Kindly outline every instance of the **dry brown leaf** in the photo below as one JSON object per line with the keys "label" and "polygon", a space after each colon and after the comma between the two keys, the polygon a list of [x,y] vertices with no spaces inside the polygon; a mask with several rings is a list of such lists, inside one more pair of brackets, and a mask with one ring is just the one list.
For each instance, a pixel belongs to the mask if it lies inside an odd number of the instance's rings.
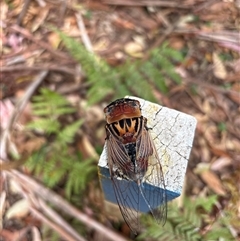
{"label": "dry brown leaf", "polygon": [[9,189],[12,194],[17,194],[22,193],[22,188],[20,184],[13,179],[10,179],[9,182]]}
{"label": "dry brown leaf", "polygon": [[[233,101],[239,105],[240,105],[240,84],[238,80],[237,82],[232,85],[232,90],[236,92],[233,92],[235,93],[229,92],[229,96],[231,99]],[[238,78],[239,78],[240,81],[240,73]]]}
{"label": "dry brown leaf", "polygon": [[170,47],[171,47],[177,50],[181,50],[184,46],[185,42],[182,38],[175,37],[171,37],[169,40],[169,43]]}
{"label": "dry brown leaf", "polygon": [[68,17],[70,18],[65,18],[64,21],[64,26],[61,28],[63,32],[67,34],[69,36],[81,36],[81,33],[77,25],[77,23],[75,17]]}
{"label": "dry brown leaf", "polygon": [[6,195],[7,197],[6,192],[7,191],[3,190],[1,191],[0,202],[0,208],[1,212],[0,221],[0,229],[1,231],[3,227],[3,223],[2,220],[5,209],[6,203]]}
{"label": "dry brown leaf", "polygon": [[231,165],[232,165],[232,159],[228,157],[221,157],[217,159],[212,163],[211,168],[211,170],[214,171],[220,172],[227,167]]}
{"label": "dry brown leaf", "polygon": [[26,216],[29,212],[29,201],[28,203],[27,199],[22,199],[18,201],[13,204],[6,212],[6,216],[4,216],[8,219],[15,218],[22,218]]}
{"label": "dry brown leaf", "polygon": [[211,189],[217,194],[222,196],[226,195],[226,192],[220,180],[216,174],[209,170],[205,171],[203,171],[200,175],[202,179],[208,186]]}
{"label": "dry brown leaf", "polygon": [[226,145],[218,144],[218,145],[216,144],[212,146],[211,147],[211,151],[214,155],[218,156],[229,157],[229,154],[227,150],[226,149]]}
{"label": "dry brown leaf", "polygon": [[200,146],[200,150],[201,156],[200,155],[201,160],[207,162],[209,161],[211,157],[211,153],[210,152],[209,147],[205,139],[204,138],[200,138],[199,141]]}
{"label": "dry brown leaf", "polygon": [[29,6],[26,13],[25,14],[23,19],[22,22],[24,26],[28,25],[32,26],[31,25],[35,17],[37,17],[39,13],[39,9],[38,7],[40,6],[36,5],[33,1]]}
{"label": "dry brown leaf", "polygon": [[128,42],[124,47],[125,52],[129,55],[136,58],[142,58],[143,56],[143,49],[142,45],[136,42]]}
{"label": "dry brown leaf", "polygon": [[34,226],[31,228],[33,239],[31,240],[36,241],[42,241],[41,234],[39,230],[36,226]]}
{"label": "dry brown leaf", "polygon": [[61,41],[59,34],[56,33],[56,32],[53,32],[49,33],[48,37],[48,41],[54,49],[57,49]]}
{"label": "dry brown leaf", "polygon": [[213,56],[213,60],[214,68],[213,72],[215,76],[216,77],[220,79],[224,79],[223,80],[227,77],[227,72],[225,67],[222,61],[216,53],[214,51]]}
{"label": "dry brown leaf", "polygon": [[15,236],[15,233],[10,231],[6,229],[1,229],[1,233],[0,234],[1,234],[1,238],[5,241],[10,241],[14,240]]}
{"label": "dry brown leaf", "polygon": [[0,127],[2,130],[6,129],[7,126],[12,113],[14,111],[14,107],[11,101],[9,100],[11,99],[5,99],[4,101],[0,101]]}
{"label": "dry brown leaf", "polygon": [[[13,241],[21,240],[28,240],[26,239],[27,233],[29,229],[28,227],[25,228],[19,229],[15,231],[10,231],[6,229],[1,230],[1,239],[2,237],[4,241],[11,241],[15,240]],[[34,239],[33,241],[35,241]],[[24,238],[25,236],[25,239]]]}
{"label": "dry brown leaf", "polygon": [[49,12],[50,8],[47,4],[45,7],[39,8],[41,9],[34,20],[32,26],[32,32],[36,31],[44,22]]}
{"label": "dry brown leaf", "polygon": [[[0,15],[2,20],[7,19],[8,6],[7,2],[3,1],[1,3],[0,11]],[[2,30],[0,34],[3,34]]]}
{"label": "dry brown leaf", "polygon": [[110,43],[109,38],[105,37],[100,38],[97,42],[96,41],[93,45],[93,49],[95,52],[107,50],[109,46]]}
{"label": "dry brown leaf", "polygon": [[29,153],[33,153],[35,151],[39,150],[43,145],[44,144],[46,143],[46,139],[42,137],[35,137],[25,142],[24,147],[22,147],[23,152],[25,151]]}
{"label": "dry brown leaf", "polygon": [[119,27],[127,29],[135,29],[135,25],[129,21],[122,19],[116,16],[113,16],[113,21],[114,19],[113,23]]}
{"label": "dry brown leaf", "polygon": [[99,157],[89,140],[85,135],[84,135],[80,141],[78,143],[78,147],[84,158],[92,158],[96,160],[98,160]]}
{"label": "dry brown leaf", "polygon": [[198,173],[202,179],[207,185],[207,186],[217,194],[222,196],[226,195],[226,192],[223,186],[221,181],[217,175],[209,169],[209,164],[201,163],[200,163],[194,171],[197,175]]}

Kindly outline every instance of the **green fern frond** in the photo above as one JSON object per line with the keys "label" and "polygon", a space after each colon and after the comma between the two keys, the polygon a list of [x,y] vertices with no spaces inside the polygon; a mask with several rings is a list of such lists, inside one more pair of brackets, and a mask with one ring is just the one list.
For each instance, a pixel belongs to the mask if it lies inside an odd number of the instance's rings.
{"label": "green fern frond", "polygon": [[70,106],[68,101],[62,96],[57,93],[46,88],[42,88],[41,90],[40,88],[40,95],[37,95],[33,97],[33,103],[32,105],[33,109],[33,113],[38,116],[49,116],[53,117],[65,114],[73,113],[76,110]]}
{"label": "green fern frond", "polygon": [[61,240],[61,238],[59,234],[47,225],[46,226],[43,222],[41,230],[42,236],[42,240],[46,240],[57,241]]}
{"label": "green fern frond", "polygon": [[203,218],[204,216],[199,213],[198,208],[203,207],[207,204],[206,210],[211,211],[217,199],[216,195],[205,198],[200,198],[193,202],[189,199],[184,199],[184,209],[180,210],[174,205],[169,205],[168,217],[166,223],[163,227],[159,226],[152,217],[146,216],[144,215],[143,219],[143,223],[146,228],[145,232],[139,236],[138,240],[144,240],[145,237],[151,238],[154,240],[163,240],[190,241],[206,241],[215,240],[213,241],[222,240],[231,240],[231,241],[235,240],[230,232],[228,227],[230,224],[230,218],[225,217],[225,219],[221,218],[216,219],[213,224],[211,219],[210,223],[211,227],[207,232],[202,232],[201,228],[206,222]]}
{"label": "green fern frond", "polygon": [[47,89],[41,89],[40,94],[33,98],[33,108],[36,112],[38,118],[28,125],[29,128],[41,130],[44,133],[51,135],[51,142],[46,143],[39,151],[39,152],[31,156],[27,164],[32,171],[42,179],[45,185],[51,188],[59,184],[62,180],[66,180],[66,192],[70,197],[70,194],[75,193],[79,194],[86,186],[87,182],[90,178],[92,173],[96,172],[96,168],[95,165],[90,165],[94,162],[86,161],[80,161],[76,153],[74,154],[69,152],[69,143],[73,142],[75,135],[80,127],[83,123],[83,120],[79,120],[66,126],[63,126],[59,119],[60,116],[71,113],[76,110],[71,107],[67,100],[62,96],[54,92]]}
{"label": "green fern frond", "polygon": [[[37,108],[44,108],[48,107],[47,103],[50,103],[51,106],[62,106],[68,104],[67,100],[57,93],[46,88],[41,88],[40,90],[40,94],[33,97],[33,100],[35,104],[36,109]],[[51,112],[50,113],[51,115]]]}
{"label": "green fern frond", "polygon": [[110,67],[106,62],[101,59],[96,55],[87,51],[82,44],[71,38],[59,31],[57,32],[63,41],[65,45],[75,59],[80,62],[87,77],[88,81],[91,85],[90,91],[88,94],[89,103],[93,103],[98,101],[108,94],[115,89],[112,87],[114,86],[114,82],[116,78],[116,72],[112,69]]}
{"label": "green fern frond", "polygon": [[220,240],[218,241],[236,241],[236,240],[232,235],[229,230],[229,229],[224,228],[220,226],[216,226],[212,227],[212,230],[211,230],[204,235],[204,240],[210,241],[211,240],[216,241]]}
{"label": "green fern frond", "polygon": [[147,62],[142,66],[141,70],[144,75],[149,79],[151,80],[151,82],[155,84],[155,85],[161,92],[166,93],[168,92],[168,89],[163,75],[159,69],[150,62]]}
{"label": "green fern frond", "polygon": [[66,143],[70,143],[72,142],[75,135],[77,131],[83,123],[85,121],[81,120],[79,120],[75,122],[70,125],[67,126],[59,132],[58,132],[56,140],[57,139],[61,144],[62,142]]}
{"label": "green fern frond", "polygon": [[152,56],[151,60],[154,65],[157,68],[161,70],[163,76],[164,75],[169,77],[178,84],[182,83],[181,82],[181,79],[179,75],[176,73],[172,63],[172,60],[179,62],[183,61],[183,57],[181,53],[178,51],[171,49],[165,44],[159,49],[157,49],[153,51],[151,56]]}
{"label": "green fern frond", "polygon": [[180,212],[177,208],[172,205],[169,205],[168,218],[166,223],[163,227],[156,224],[154,219],[152,217],[152,221],[151,222],[149,218],[148,223],[143,223],[147,224],[147,228],[145,232],[139,237],[150,237],[154,239],[155,240],[174,240],[178,241],[193,240],[201,240],[199,239],[189,239],[189,235],[187,235],[188,230],[194,231],[191,236],[195,236],[195,234],[198,234],[196,230],[196,226],[192,225],[189,221],[187,216]]}
{"label": "green fern frond", "polygon": [[218,196],[216,195],[212,195],[207,198],[199,197],[195,202],[196,207],[201,206],[205,211],[209,213],[212,209],[214,205],[216,205],[218,198]]}
{"label": "green fern frond", "polygon": [[101,100],[106,96],[110,94],[117,98],[131,94],[153,101],[155,100],[152,91],[153,83],[163,94],[168,92],[166,81],[167,77],[179,84],[180,82],[180,76],[175,71],[171,60],[181,61],[183,58],[180,52],[172,50],[165,44],[160,48],[153,51],[150,58],[149,62],[143,63],[137,61],[133,62],[129,62],[117,68],[112,68],[103,60],[94,54],[87,51],[82,44],[67,36],[61,32],[57,31],[61,38],[73,57],[81,64],[87,78],[87,80],[91,85],[88,91],[88,103],[91,104],[95,103]]}
{"label": "green fern frond", "polygon": [[182,62],[184,60],[183,55],[180,51],[170,48],[169,48],[167,43],[166,42],[161,46],[160,50],[161,54],[167,58],[171,59],[177,62]]}
{"label": "green fern frond", "polygon": [[59,131],[60,125],[56,120],[52,119],[46,119],[40,118],[42,119],[38,119],[28,124],[27,127],[30,129],[35,129],[38,131],[44,132],[43,131],[47,134],[57,133]]}
{"label": "green fern frond", "polygon": [[71,170],[69,173],[66,185],[66,190],[65,188],[66,194],[66,195],[69,199],[71,197],[72,193],[78,193],[82,191],[85,187],[87,182],[90,178],[92,174],[96,172],[97,169],[95,165],[92,164],[94,164],[94,160],[89,159],[81,162],[77,162],[76,159],[74,163],[72,163]]}

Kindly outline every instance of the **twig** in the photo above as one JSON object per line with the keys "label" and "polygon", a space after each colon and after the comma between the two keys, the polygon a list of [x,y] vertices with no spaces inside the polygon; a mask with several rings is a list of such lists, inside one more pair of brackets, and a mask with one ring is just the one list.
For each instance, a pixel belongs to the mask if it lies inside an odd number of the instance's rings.
{"label": "twig", "polygon": [[64,16],[66,12],[68,3],[70,2],[63,0],[61,2],[59,17],[60,15],[58,23],[58,27],[62,26],[64,21]]}
{"label": "twig", "polygon": [[239,92],[228,89],[224,89],[215,85],[208,83],[202,81],[202,80],[195,78],[188,77],[184,78],[184,80],[189,83],[192,83],[200,85],[213,90],[220,93],[226,94],[230,94],[234,95],[239,96]]}
{"label": "twig", "polygon": [[[34,208],[32,207],[30,207],[31,212],[39,219],[41,220],[62,236],[63,238],[69,241],[77,241],[75,240],[79,241],[80,239],[75,239],[77,238],[73,237],[69,234],[61,227],[52,222],[48,219],[40,212]],[[81,240],[82,241],[85,239],[81,239]]]}
{"label": "twig", "polygon": [[45,7],[46,6],[46,2],[43,0],[36,0],[34,1],[38,2],[39,6],[41,7]]}
{"label": "twig", "polygon": [[239,33],[230,31],[220,32],[214,32],[210,33],[202,31],[198,31],[200,32],[196,32],[197,36],[199,36],[199,38],[206,40],[221,42],[227,42],[232,43],[239,44]]}
{"label": "twig", "polygon": [[93,48],[90,40],[87,34],[86,27],[85,29],[84,23],[82,17],[80,13],[76,13],[75,15],[77,19],[78,26],[81,32],[81,34],[82,40],[87,50],[92,53],[93,52]]}
{"label": "twig", "polygon": [[109,0],[102,0],[103,5],[104,4],[115,5],[134,6],[157,6],[168,7],[179,8],[188,9],[192,7],[192,5],[188,5],[180,4],[176,2],[162,1],[156,0],[158,1],[150,0],[137,0],[139,1],[133,0],[113,0],[115,1]]}
{"label": "twig", "polygon": [[6,157],[6,152],[7,140],[9,139],[10,131],[11,130],[13,125],[16,121],[24,109],[27,103],[36,89],[40,84],[46,76],[48,73],[48,71],[42,71],[33,81],[26,91],[24,96],[23,97],[17,104],[14,111],[12,113],[6,128],[3,132],[1,140],[0,151],[1,158],[5,159]]}
{"label": "twig", "polygon": [[28,70],[32,71],[47,70],[63,72],[71,75],[75,75],[75,70],[72,68],[65,67],[61,65],[53,65],[47,64],[49,65],[30,66],[23,65],[11,66],[1,67],[1,72],[8,72],[19,71]]}
{"label": "twig", "polygon": [[20,115],[24,109],[27,103],[33,94],[36,89],[44,79],[47,76],[48,72],[48,71],[42,71],[33,81],[31,85],[28,88],[25,93],[25,94],[21,100],[17,103],[16,108],[11,117],[9,123],[8,127],[6,129],[10,130],[12,126],[17,119]]}
{"label": "twig", "polygon": [[193,10],[195,14],[196,13],[205,9],[211,8],[209,7],[217,2],[219,2],[219,0],[208,0],[210,1],[205,1],[201,4],[195,9]]}
{"label": "twig", "polygon": [[200,39],[202,39],[210,41],[221,42],[219,43],[225,42],[239,44],[239,33],[236,31],[231,31],[207,32],[201,31],[194,29],[190,29],[178,28],[173,31],[173,33],[182,34],[193,34]]}
{"label": "twig", "polygon": [[103,234],[105,237],[115,241],[125,241],[127,240],[117,234],[111,230],[108,229],[88,216],[83,213],[82,213],[76,208],[72,206],[67,202],[60,196],[56,194],[52,191],[46,188],[29,177],[24,175],[16,170],[12,170],[11,172],[6,172],[8,175],[14,178],[22,185],[28,186],[28,190],[30,188],[33,193],[34,193],[41,198],[52,203],[53,204],[61,210],[81,221],[83,223],[88,227],[92,228]]}
{"label": "twig", "polygon": [[16,56],[16,53],[12,54],[12,56],[4,56],[6,60],[6,61],[2,64],[8,66],[21,63],[26,61],[27,59],[35,56],[39,56],[44,50],[36,50],[34,51],[29,51],[25,53],[17,54]]}
{"label": "twig", "polygon": [[43,200],[39,199],[39,203],[43,211],[44,212],[53,220],[54,220],[56,224],[57,224],[63,229],[67,231],[71,236],[75,238],[76,241],[87,241],[77,233],[68,223],[51,208],[49,208],[49,207]]}
{"label": "twig", "polygon": [[17,20],[16,24],[20,26],[25,15],[31,2],[31,0],[25,0],[24,3],[23,7],[17,19]]}
{"label": "twig", "polygon": [[17,32],[21,34],[25,37],[34,42],[43,48],[47,50],[55,56],[55,57],[60,58],[69,59],[69,57],[61,52],[59,51],[53,50],[53,48],[51,46],[44,42],[40,40],[35,38],[30,32],[25,29],[20,27],[21,26],[14,25],[10,27],[10,30]]}
{"label": "twig", "polygon": [[[0,203],[0,210],[2,214],[3,215],[6,202],[6,192],[3,190],[1,190]],[[1,231],[3,227],[3,223],[1,222],[0,222],[0,229]]]}

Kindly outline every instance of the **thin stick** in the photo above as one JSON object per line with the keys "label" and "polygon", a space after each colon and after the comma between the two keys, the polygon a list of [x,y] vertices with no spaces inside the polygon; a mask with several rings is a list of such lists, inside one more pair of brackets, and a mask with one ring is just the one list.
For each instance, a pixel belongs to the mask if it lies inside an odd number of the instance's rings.
{"label": "thin stick", "polygon": [[218,86],[205,82],[203,82],[203,81],[199,79],[194,77],[195,78],[189,77],[185,77],[187,78],[182,78],[188,83],[192,83],[197,84],[199,85],[215,91],[221,93],[225,94],[229,94],[236,95],[236,97],[239,96],[239,92],[228,89],[224,89]]}
{"label": "thin stick", "polygon": [[48,71],[42,71],[33,81],[30,85],[26,91],[24,96],[23,97],[17,104],[10,118],[6,128],[3,132],[1,140],[0,150],[0,154],[3,159],[6,159],[6,152],[7,140],[9,139],[10,131],[12,128],[12,127],[21,114],[25,107],[27,103],[36,89],[40,84],[46,76],[48,73]]}
{"label": "thin stick", "polygon": [[47,50],[51,53],[56,57],[58,58],[69,59],[69,57],[65,54],[59,51],[53,49],[51,46],[44,42],[40,40],[35,38],[29,31],[17,25],[14,25],[9,28],[9,29],[15,32],[17,32],[21,34],[28,39],[34,42],[43,48]]}
{"label": "thin stick", "polygon": [[58,233],[66,240],[71,241],[76,241],[75,237],[73,237],[66,232],[65,231],[63,228],[58,225],[56,225],[56,224],[52,222],[48,219],[40,212],[34,208],[32,207],[30,207],[31,212],[39,219],[41,220],[49,226]]}
{"label": "thin stick", "polygon": [[75,238],[76,241],[86,241],[86,239],[85,239],[78,234],[61,216],[51,208],[41,199],[38,200],[41,208],[43,212],[47,214],[49,218],[50,218],[63,229],[67,231],[71,236]]}
{"label": "thin stick", "polygon": [[239,42],[239,33],[236,31],[220,31],[210,32],[200,31],[195,29],[191,29],[177,28],[178,29],[174,29],[173,34],[195,34],[197,38],[206,40],[210,41],[221,42],[219,43],[225,42],[238,44]]}
{"label": "thin stick", "polygon": [[196,8],[195,10],[194,8],[194,13],[196,13],[203,10],[208,9],[209,9],[211,5],[216,4],[214,3],[218,2],[218,0],[208,0],[210,1],[205,1],[197,7]]}
{"label": "thin stick", "polygon": [[133,6],[157,6],[168,7],[179,8],[188,9],[192,7],[192,5],[188,5],[180,4],[176,2],[165,1],[161,1],[157,0],[158,1],[150,0],[143,0],[139,1],[133,0],[113,0],[115,1],[109,0],[103,0],[102,2],[103,4],[116,5]]}
{"label": "thin stick", "polygon": [[1,67],[1,72],[8,72],[17,71],[30,70],[34,71],[47,70],[63,72],[74,76],[76,71],[72,68],[65,67],[60,65],[53,65],[47,64],[49,65],[33,66],[19,65],[15,66],[11,66]]}
{"label": "thin stick", "polygon": [[87,50],[92,53],[93,52],[93,48],[90,40],[87,34],[86,27],[85,29],[84,23],[82,17],[80,13],[76,13],[75,15],[77,19],[78,26],[81,32],[81,34],[82,40]]}
{"label": "thin stick", "polygon": [[20,25],[21,25],[23,19],[28,9],[31,2],[31,0],[25,0],[24,3],[23,7],[19,15],[18,14],[17,23],[15,24]]}
{"label": "thin stick", "polygon": [[8,175],[16,179],[22,185],[28,186],[28,191],[30,187],[32,192],[33,192],[38,196],[46,201],[49,201],[61,210],[74,217],[82,222],[88,227],[92,228],[101,233],[107,238],[111,240],[118,241],[126,241],[126,239],[125,239],[116,233],[109,229],[105,227],[90,217],[81,212],[76,208],[72,206],[67,202],[60,196],[56,194],[52,191],[46,188],[31,178],[15,170],[10,171],[12,172],[6,172]]}

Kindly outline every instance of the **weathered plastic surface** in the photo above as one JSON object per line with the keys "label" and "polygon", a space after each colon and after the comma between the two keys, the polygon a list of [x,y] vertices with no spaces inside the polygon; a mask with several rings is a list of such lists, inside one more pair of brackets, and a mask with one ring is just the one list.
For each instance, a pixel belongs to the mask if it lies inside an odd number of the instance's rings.
{"label": "weathered plastic surface", "polygon": [[[189,157],[192,146],[197,121],[194,117],[178,111],[164,107],[154,103],[132,96],[127,96],[127,98],[140,100],[142,115],[148,119],[147,127],[151,128],[150,132],[156,147],[161,163],[163,169],[165,184],[167,192],[167,202],[181,195],[185,175]],[[106,145],[105,145],[98,164],[100,180],[105,197],[105,199],[114,203],[117,203],[111,181],[107,164],[107,158]],[[154,195],[154,190],[162,187],[160,187],[144,183],[143,185],[146,190]],[[143,199],[140,202],[141,212],[148,212],[149,210]],[[131,208],[139,209],[139,206],[135,207],[134,201]],[[126,181],[119,178],[118,180],[120,183]],[[134,181],[130,185],[137,185]],[[162,204],[159,202],[158,206]]]}

